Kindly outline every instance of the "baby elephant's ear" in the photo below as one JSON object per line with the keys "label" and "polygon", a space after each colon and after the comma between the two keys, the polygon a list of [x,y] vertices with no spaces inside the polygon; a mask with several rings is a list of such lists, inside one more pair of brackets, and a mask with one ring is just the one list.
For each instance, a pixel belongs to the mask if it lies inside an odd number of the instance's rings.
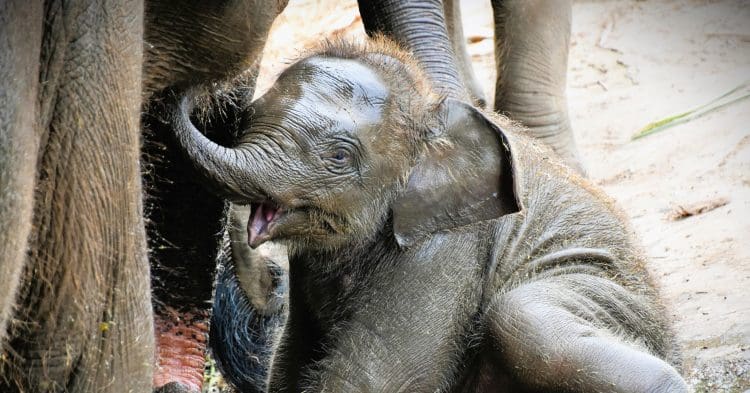
{"label": "baby elephant's ear", "polygon": [[393,204],[394,234],[400,246],[409,246],[419,239],[434,232],[443,231],[486,220],[495,219],[504,215],[520,211],[521,207],[516,189],[514,162],[508,141],[502,130],[474,107],[460,101],[448,99],[443,102],[438,110],[442,122],[441,131],[426,139],[427,148],[422,158],[412,170],[405,192]]}

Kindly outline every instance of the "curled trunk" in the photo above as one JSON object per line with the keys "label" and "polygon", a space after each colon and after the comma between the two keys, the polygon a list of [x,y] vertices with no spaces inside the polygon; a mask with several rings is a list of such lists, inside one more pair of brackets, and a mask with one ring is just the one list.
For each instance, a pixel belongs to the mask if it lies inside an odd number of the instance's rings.
{"label": "curled trunk", "polygon": [[229,148],[213,142],[197,129],[190,119],[190,115],[194,107],[194,97],[189,93],[177,98],[169,111],[175,136],[178,144],[205,184],[218,194],[230,200],[240,203],[264,198],[258,179],[253,161],[252,146]]}

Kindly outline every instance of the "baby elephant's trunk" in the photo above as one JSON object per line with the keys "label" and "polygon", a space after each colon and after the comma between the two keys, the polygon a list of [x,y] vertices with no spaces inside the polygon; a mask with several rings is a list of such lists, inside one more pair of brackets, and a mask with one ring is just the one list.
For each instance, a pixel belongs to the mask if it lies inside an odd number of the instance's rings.
{"label": "baby elephant's trunk", "polygon": [[196,128],[190,119],[190,115],[194,107],[195,96],[188,93],[177,97],[169,105],[170,120],[178,144],[206,185],[219,195],[238,203],[246,203],[263,199],[264,193],[257,180],[259,155],[252,152],[253,147],[244,143],[242,147],[228,148],[220,145],[212,141]]}

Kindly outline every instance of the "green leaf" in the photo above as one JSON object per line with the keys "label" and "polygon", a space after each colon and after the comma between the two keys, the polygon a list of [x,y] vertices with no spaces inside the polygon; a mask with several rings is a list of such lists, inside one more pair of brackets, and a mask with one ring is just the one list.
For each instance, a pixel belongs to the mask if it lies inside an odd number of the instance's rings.
{"label": "green leaf", "polygon": [[742,91],[750,86],[750,81],[747,81],[716,98],[700,106],[688,111],[667,117],[648,124],[641,129],[632,136],[630,140],[635,140],[677,125],[685,123],[721,109],[728,106],[744,100],[750,97],[750,93],[732,98],[735,93]]}

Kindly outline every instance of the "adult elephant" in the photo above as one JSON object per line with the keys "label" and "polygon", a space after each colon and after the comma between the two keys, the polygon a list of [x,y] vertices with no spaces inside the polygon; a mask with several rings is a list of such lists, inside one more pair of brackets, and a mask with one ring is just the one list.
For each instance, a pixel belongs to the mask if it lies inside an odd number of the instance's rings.
{"label": "adult elephant", "polygon": [[[11,0],[0,3],[0,241],[0,271],[4,285],[0,289],[0,340],[4,348],[0,362],[0,391],[147,391],[153,388],[172,392],[199,390],[205,335],[214,262],[225,202],[206,193],[183,168],[186,163],[172,152],[158,102],[167,94],[198,89],[209,91],[256,66],[270,25],[287,2],[225,0],[220,2],[180,1]],[[451,53],[447,36],[441,28],[422,35],[414,25],[442,20],[441,3],[405,4],[394,1],[362,2],[364,23],[376,26],[411,47],[437,85],[444,85],[448,94],[463,94],[458,74],[445,56]],[[224,102],[241,108],[252,94],[253,75],[245,79],[246,90]],[[149,109],[142,125],[140,116],[142,108]],[[220,129],[227,118],[214,120]]]}
{"label": "adult elephant", "polygon": [[[161,137],[156,129],[141,135],[141,110],[169,89],[206,88],[234,77],[258,60],[270,25],[286,3],[246,1],[204,2],[130,1],[10,1],[0,4],[0,110],[0,272],[2,276],[0,330],[3,352],[0,364],[0,391],[149,391],[154,384],[179,391],[199,388],[202,377],[204,331],[201,321],[207,318],[206,305],[211,295],[211,281],[223,202],[216,198],[200,201],[181,200],[174,195],[197,188],[178,176],[180,162],[151,160]],[[174,344],[155,366],[154,311],[159,312],[157,341]],[[193,211],[196,225],[181,228],[184,222],[171,218],[192,205],[202,207]],[[145,184],[141,179],[141,145],[144,138],[147,157]],[[172,321],[185,322],[184,313],[194,312],[188,326],[164,326]],[[186,364],[198,366],[184,375],[174,370],[184,370]],[[148,196],[144,216],[143,189]],[[191,340],[177,340],[185,332]],[[172,182],[160,178],[174,174]]]}
{"label": "adult elephant", "polygon": [[[179,162],[155,159],[161,137],[158,128],[141,133],[141,108],[159,108],[153,104],[167,89],[206,88],[233,78],[257,61],[271,24],[286,2],[244,1],[205,2],[60,0],[36,1],[9,0],[0,5],[0,245],[0,272],[3,284],[0,293],[0,340],[3,348],[0,363],[0,391],[70,391],[150,391],[153,386],[178,392],[199,389],[202,378],[204,332],[216,251],[215,233],[219,232],[223,202],[217,199],[188,201],[176,197],[197,187],[179,176]],[[173,218],[196,205],[194,226]],[[141,144],[146,146],[146,179],[142,180]],[[155,364],[155,338],[170,348],[159,347],[160,364]],[[168,326],[171,321],[183,322],[188,312],[194,313],[186,326]],[[159,328],[155,336],[153,311],[158,311]],[[186,364],[198,367],[182,374]],[[186,332],[191,340],[178,340]]]}
{"label": "adult elephant", "polygon": [[145,231],[143,224],[139,159],[139,117],[141,98],[143,23],[143,4],[139,1],[36,1],[10,0],[0,4],[0,112],[0,207],[0,270],[2,274],[2,329],[3,349],[0,367],[0,391],[120,391],[125,380],[138,392],[150,389],[153,358],[153,337]]}
{"label": "adult elephant", "polygon": [[[550,2],[505,0],[493,2],[496,29],[495,35],[498,72],[494,110],[507,113],[527,125],[527,132],[551,145],[571,167],[581,170],[568,118],[565,86],[571,13],[571,1]],[[286,259],[282,249],[261,246],[259,250],[251,250],[247,244],[247,221],[251,213],[249,207],[235,205],[229,210],[228,229],[224,242],[211,326],[210,344],[219,366],[228,380],[240,391],[263,391],[274,333],[283,321]],[[464,99],[471,98],[477,105],[484,106],[486,101],[483,91],[486,84],[476,79],[465,47],[459,1],[447,0],[443,2],[426,2],[416,5],[399,2],[360,2],[360,9],[367,34],[385,33],[413,52],[431,83],[448,96]],[[390,18],[381,9],[389,10],[401,18]]]}

